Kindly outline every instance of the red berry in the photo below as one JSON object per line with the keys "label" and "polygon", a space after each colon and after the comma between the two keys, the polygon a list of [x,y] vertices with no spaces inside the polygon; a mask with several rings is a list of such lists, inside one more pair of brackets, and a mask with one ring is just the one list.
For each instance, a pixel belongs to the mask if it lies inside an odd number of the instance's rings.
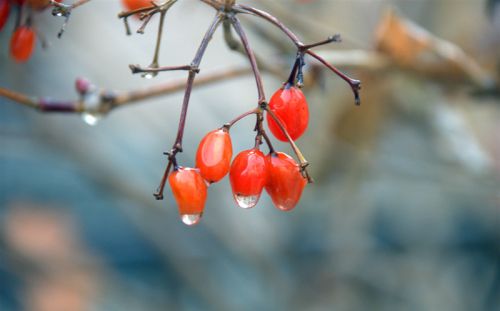
{"label": "red berry", "polygon": [[152,5],[151,0],[122,0],[122,3],[125,8],[126,9],[130,11],[146,7],[151,7]]}
{"label": "red berry", "polygon": [[5,25],[9,15],[10,11],[10,5],[8,1],[9,0],[0,0],[0,32],[4,26]]}
{"label": "red berry", "polygon": [[267,167],[264,154],[256,148],[240,152],[233,161],[230,171],[230,182],[234,198],[238,205],[243,208],[250,208],[256,205],[260,197],[262,191],[266,183],[267,177]]}
{"label": "red berry", "polygon": [[197,169],[189,168],[179,167],[170,174],[169,181],[173,194],[178,206],[180,216],[183,222],[188,225],[193,225],[198,223],[201,218],[204,208],[207,196],[207,185]]}
{"label": "red berry", "polygon": [[13,34],[11,38],[10,45],[10,51],[11,55],[15,60],[19,62],[23,62],[27,61],[30,57],[34,49],[35,45],[35,32],[30,27],[26,26],[21,26],[16,29]]}
{"label": "red berry", "polygon": [[[308,105],[303,92],[298,88],[292,85],[291,87],[280,89],[274,93],[269,103],[269,109],[276,115],[290,135],[290,137],[294,140],[298,139],[305,131],[308,125],[309,116]],[[286,137],[272,117],[268,113],[267,118],[269,129],[278,140],[287,141]]]}
{"label": "red berry", "polygon": [[302,175],[299,167],[293,158],[286,154],[281,152],[267,155],[268,178],[265,188],[267,192],[270,196],[275,206],[279,209],[284,211],[288,211],[292,209],[297,205],[307,181]]}
{"label": "red berry", "polygon": [[199,145],[196,156],[196,167],[199,168],[201,176],[211,183],[221,180],[229,171],[232,155],[232,142],[228,130],[224,128],[211,131],[202,139]]}

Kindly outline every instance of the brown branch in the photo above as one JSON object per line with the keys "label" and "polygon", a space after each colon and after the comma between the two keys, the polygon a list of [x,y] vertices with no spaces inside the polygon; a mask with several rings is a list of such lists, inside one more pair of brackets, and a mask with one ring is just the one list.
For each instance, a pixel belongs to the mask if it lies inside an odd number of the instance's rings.
{"label": "brown branch", "polygon": [[349,84],[354,95],[356,105],[360,105],[359,91],[361,87],[361,81],[349,77],[334,66],[330,64],[320,56],[310,50],[310,48],[320,45],[338,41],[336,36],[329,37],[328,39],[320,42],[306,45],[302,43],[298,36],[289,29],[280,21],[277,18],[266,12],[252,7],[240,4],[235,4],[234,7],[238,9],[260,17],[274,25],[287,35],[296,46],[300,54],[308,54],[315,58]]}
{"label": "brown branch", "polygon": [[[186,81],[184,78],[171,81],[167,83],[141,89],[118,93],[110,90],[104,90],[99,93],[108,95],[105,102],[102,97],[101,100],[96,106],[103,110],[104,105],[111,103],[110,109],[108,112],[116,108],[134,104],[139,101],[174,93],[185,89],[186,85]],[[28,96],[24,94],[0,87],[0,96],[7,98],[16,103],[44,112],[61,112],[61,109],[51,109],[51,107],[65,107],[66,112],[74,112],[76,113],[89,112],[80,100],[71,101],[47,99]],[[251,73],[250,69],[246,68],[231,68],[226,70],[215,72],[201,76],[194,82],[194,86],[200,87],[206,85],[242,76]],[[113,94],[110,98],[108,94]]]}

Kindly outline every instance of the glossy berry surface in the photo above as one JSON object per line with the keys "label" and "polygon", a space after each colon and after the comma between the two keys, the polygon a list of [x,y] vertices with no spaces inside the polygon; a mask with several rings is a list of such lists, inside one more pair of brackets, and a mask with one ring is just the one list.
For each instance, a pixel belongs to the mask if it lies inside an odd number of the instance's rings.
{"label": "glossy berry surface", "polygon": [[233,161],[230,171],[230,182],[234,198],[238,205],[243,208],[250,208],[256,205],[259,199],[267,179],[267,164],[264,154],[256,148],[240,152]]}
{"label": "glossy berry surface", "polygon": [[178,206],[180,216],[183,222],[188,225],[194,225],[200,221],[204,208],[207,196],[207,185],[197,169],[180,167],[178,169],[173,171],[169,176],[169,183]]}
{"label": "glossy berry surface", "polygon": [[200,174],[209,182],[216,182],[220,180],[229,172],[232,155],[232,144],[229,132],[225,129],[218,129],[210,132],[202,139],[199,145],[196,156],[196,167],[200,170]]}
{"label": "glossy berry surface", "polygon": [[1,31],[6,23],[9,16],[10,10],[10,4],[8,0],[0,0],[0,31]]}
{"label": "glossy berry surface", "polygon": [[25,26],[21,26],[16,29],[13,34],[11,38],[10,45],[10,54],[16,61],[20,62],[24,62],[28,60],[32,54],[35,46],[35,33],[32,28]]}
{"label": "glossy berry surface", "polygon": [[[274,93],[269,102],[269,109],[274,112],[274,113],[284,126],[293,140],[297,139],[304,133],[307,128],[309,119],[309,113],[307,101],[302,91],[298,88],[292,85],[291,87],[280,89]],[[269,129],[278,140],[287,141],[287,138],[278,125],[268,113],[267,118]]]}
{"label": "glossy berry surface", "polygon": [[292,209],[296,206],[307,183],[307,180],[302,176],[298,165],[293,158],[286,154],[281,152],[277,152],[266,156],[268,171],[268,177],[265,189],[270,196],[276,208],[284,211],[288,211]]}
{"label": "glossy berry surface", "polygon": [[122,3],[125,8],[126,9],[130,11],[146,7],[151,7],[152,5],[150,0],[122,0]]}

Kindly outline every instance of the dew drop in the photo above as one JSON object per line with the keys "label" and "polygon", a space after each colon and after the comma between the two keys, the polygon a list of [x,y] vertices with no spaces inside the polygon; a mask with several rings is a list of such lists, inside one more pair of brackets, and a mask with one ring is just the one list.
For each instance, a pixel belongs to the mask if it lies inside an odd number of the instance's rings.
{"label": "dew drop", "polygon": [[150,79],[154,78],[157,74],[158,73],[149,72],[145,73],[141,76],[146,79]]}
{"label": "dew drop", "polygon": [[291,204],[275,204],[275,207],[280,210],[283,211],[290,211],[294,209],[295,207],[295,205]]}
{"label": "dew drop", "polygon": [[235,200],[239,206],[240,207],[246,209],[254,207],[257,203],[260,197],[260,195],[252,195],[248,196],[238,195],[234,195]]}
{"label": "dew drop", "polygon": [[82,112],[82,118],[85,123],[91,126],[95,126],[102,117],[100,114],[92,113],[88,112],[84,112],[83,114]]}
{"label": "dew drop", "polygon": [[196,225],[200,220],[202,216],[202,213],[199,213],[195,214],[185,214],[181,215],[181,219],[183,223],[189,226]]}

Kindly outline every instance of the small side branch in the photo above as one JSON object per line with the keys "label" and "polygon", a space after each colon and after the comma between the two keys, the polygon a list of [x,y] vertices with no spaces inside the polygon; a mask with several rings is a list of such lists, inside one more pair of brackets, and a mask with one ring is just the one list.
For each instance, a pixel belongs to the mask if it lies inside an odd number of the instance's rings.
{"label": "small side branch", "polygon": [[262,18],[277,27],[290,38],[297,48],[299,54],[308,54],[316,59],[332,71],[349,84],[354,95],[356,105],[360,104],[359,90],[361,89],[361,81],[349,77],[334,66],[330,64],[320,56],[310,50],[312,48],[333,42],[337,42],[340,41],[340,36],[336,35],[332,36],[325,40],[315,43],[306,45],[302,43],[298,36],[289,29],[280,21],[277,18],[266,12],[252,7],[240,4],[235,4],[234,7],[245,12],[255,15]]}

